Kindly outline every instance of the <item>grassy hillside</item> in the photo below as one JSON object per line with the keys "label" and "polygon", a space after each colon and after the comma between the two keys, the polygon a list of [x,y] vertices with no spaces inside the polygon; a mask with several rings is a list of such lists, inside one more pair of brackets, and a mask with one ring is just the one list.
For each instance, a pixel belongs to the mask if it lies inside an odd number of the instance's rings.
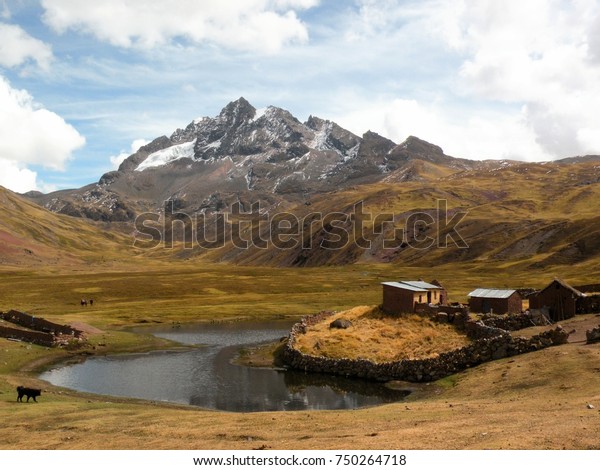
{"label": "grassy hillside", "polygon": [[[5,190],[0,190],[0,265],[34,265],[80,261],[107,262],[118,260],[144,258],[158,262],[201,261],[277,267],[339,265],[358,263],[386,263],[417,267],[462,266],[466,269],[493,264],[512,271],[561,272],[577,265],[579,270],[596,272],[600,262],[600,215],[596,210],[600,195],[600,163],[592,161],[569,163],[523,163],[507,162],[501,169],[482,162],[477,170],[463,171],[416,160],[406,172],[391,172],[386,182],[359,186],[324,194],[313,194],[295,205],[290,201],[267,214],[272,218],[284,210],[297,218],[290,228],[295,245],[282,250],[270,242],[266,249],[251,245],[248,249],[236,248],[231,241],[217,249],[201,249],[195,242],[189,249],[177,242],[172,250],[160,245],[151,249],[133,249],[134,229],[132,223],[111,225],[53,214]],[[364,237],[371,243],[367,249],[356,245],[353,220],[356,203],[363,203],[364,221]],[[349,234],[347,243],[336,249],[326,248],[326,242],[337,238],[331,232],[336,226]],[[242,239],[257,240],[248,223],[242,223]],[[248,206],[262,194],[250,192],[238,196]],[[166,235],[170,238],[172,225],[181,240],[182,223],[166,224]],[[260,237],[271,242],[269,223],[262,222]],[[443,226],[459,214],[464,214],[455,227],[456,232]],[[326,216],[333,213],[347,219],[331,223]],[[394,218],[394,226],[380,217],[384,214]],[[438,207],[448,212],[437,212]]]}
{"label": "grassy hillside", "polygon": [[123,256],[134,255],[131,249],[131,238],[123,232],[123,228],[117,225],[108,226],[83,219],[54,214],[5,189],[0,186],[0,266],[40,266],[74,264],[79,264],[84,262],[107,263],[117,260],[121,260]]}
{"label": "grassy hillside", "polygon": [[[350,189],[311,197],[309,206],[303,203],[288,209],[300,222],[293,225],[292,232],[304,234],[293,238],[314,248],[306,250],[299,244],[290,249],[237,249],[230,244],[218,250],[179,252],[186,257],[200,256],[209,260],[277,266],[312,266],[360,262],[391,263],[414,266],[436,266],[453,263],[465,264],[498,263],[515,270],[563,269],[575,264],[585,269],[595,269],[600,259],[600,216],[597,212],[597,202],[600,196],[600,165],[596,162],[582,162],[575,164],[549,164],[508,163],[501,169],[466,171],[440,177],[428,164],[426,173],[417,181],[392,182],[358,186]],[[333,212],[348,215],[348,220],[337,224],[352,236],[342,248],[333,250],[323,249],[321,242],[334,239],[317,219]],[[364,222],[365,238],[371,242],[370,249],[361,248],[354,243],[352,216],[356,204],[362,201],[366,217]],[[456,230],[468,247],[459,246],[445,236],[452,231],[443,228],[458,213],[465,213]],[[404,238],[388,223],[373,224],[381,214],[394,215],[395,229],[404,229]],[[426,214],[418,218],[424,222],[415,226],[414,213]],[[437,205],[448,210],[438,218]],[[252,239],[249,228],[242,236],[246,239]],[[384,248],[384,238],[393,246]],[[267,239],[269,235],[263,230],[262,238]]]}

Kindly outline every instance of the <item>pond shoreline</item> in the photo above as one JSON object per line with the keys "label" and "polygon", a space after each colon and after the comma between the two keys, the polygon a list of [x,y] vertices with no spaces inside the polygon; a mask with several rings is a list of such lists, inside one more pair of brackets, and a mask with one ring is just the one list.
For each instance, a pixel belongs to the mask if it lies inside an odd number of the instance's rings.
{"label": "pond shoreline", "polygon": [[153,403],[168,402],[200,408],[234,412],[279,411],[322,409],[354,409],[379,405],[403,400],[409,392],[386,387],[382,385],[317,374],[307,374],[282,368],[275,359],[285,343],[289,323],[273,322],[251,322],[231,324],[190,326],[172,329],[167,326],[151,332],[156,337],[186,346],[165,349],[127,352],[92,354],[84,351],[46,363],[50,368],[37,377],[58,387],[105,396],[114,396],[145,400]]}

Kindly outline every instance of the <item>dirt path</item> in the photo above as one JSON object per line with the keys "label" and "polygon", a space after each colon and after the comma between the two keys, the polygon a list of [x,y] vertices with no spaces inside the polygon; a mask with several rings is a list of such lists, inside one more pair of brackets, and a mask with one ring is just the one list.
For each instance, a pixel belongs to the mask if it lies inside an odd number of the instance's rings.
{"label": "dirt path", "polygon": [[586,331],[596,327],[600,326],[600,314],[590,314],[586,315],[579,315],[564,321],[559,322],[555,324],[543,327],[533,327],[513,332],[514,336],[524,336],[529,337],[554,328],[558,325],[561,325],[566,331],[570,333],[568,340],[569,343],[585,343],[586,339]]}
{"label": "dirt path", "polygon": [[594,328],[600,326],[600,315],[596,314],[597,315],[590,315],[578,316],[561,323],[566,330],[571,333],[569,337],[569,343],[586,342],[586,331]]}
{"label": "dirt path", "polygon": [[71,327],[79,330],[82,331],[87,334],[99,334],[104,333],[104,331],[82,322],[72,322],[70,325]]}

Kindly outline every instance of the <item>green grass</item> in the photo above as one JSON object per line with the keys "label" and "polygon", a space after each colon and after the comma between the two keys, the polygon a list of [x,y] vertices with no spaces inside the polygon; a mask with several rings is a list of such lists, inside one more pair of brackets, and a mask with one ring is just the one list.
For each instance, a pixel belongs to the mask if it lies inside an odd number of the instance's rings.
{"label": "green grass", "polygon": [[[103,397],[57,388],[37,380],[37,371],[56,360],[77,359],[77,352],[43,348],[0,339],[0,417],[4,431],[0,441],[0,448],[95,449],[165,448],[250,449],[264,445],[270,448],[369,448],[394,449],[400,441],[404,448],[555,448],[560,444],[572,448],[590,448],[600,428],[581,413],[587,400],[596,403],[598,386],[597,367],[600,349],[567,346],[488,364],[448,378],[431,387],[433,395],[424,394],[411,401],[408,411],[404,403],[372,409],[342,412],[257,413],[246,414],[224,413],[111,397]],[[151,336],[131,334],[127,328],[144,321],[223,321],[244,318],[266,319],[282,315],[293,317],[326,309],[342,310],[363,303],[377,304],[381,300],[380,280],[436,277],[446,283],[452,297],[457,298],[486,279],[495,285],[544,285],[549,274],[538,271],[533,278],[522,273],[514,275],[498,267],[481,266],[434,269],[405,268],[394,265],[359,265],[303,269],[280,269],[201,264],[168,264],[146,261],[145,266],[132,264],[113,270],[5,270],[0,273],[0,309],[19,308],[58,322],[81,321],[105,331],[91,337],[88,353],[101,354],[171,348],[177,345]],[[40,404],[16,404],[15,386],[22,384],[44,388]],[[97,306],[84,309],[77,304],[85,291],[96,298]],[[485,443],[473,438],[483,428],[496,430]],[[262,361],[267,350],[244,359]],[[539,432],[530,427],[534,408]],[[542,405],[553,400],[561,401],[561,408]],[[556,377],[556,385],[547,377]]]}

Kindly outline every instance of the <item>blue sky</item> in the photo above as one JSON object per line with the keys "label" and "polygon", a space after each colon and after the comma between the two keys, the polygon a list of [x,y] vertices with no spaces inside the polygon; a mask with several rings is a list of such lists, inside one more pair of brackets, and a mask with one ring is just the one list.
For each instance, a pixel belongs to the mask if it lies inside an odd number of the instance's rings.
{"label": "blue sky", "polygon": [[538,161],[600,152],[600,7],[599,0],[500,2],[493,0],[357,0],[353,1],[295,0],[180,0],[173,2],[142,0],[105,0],[91,3],[74,0],[0,0],[0,184],[16,191],[64,189],[94,182],[142,143],[182,127],[200,116],[214,116],[229,102],[243,96],[258,108],[273,105],[287,109],[303,121],[311,114],[334,121],[360,135],[370,129],[398,142],[413,134],[443,147],[449,155],[474,159],[503,158]]}

